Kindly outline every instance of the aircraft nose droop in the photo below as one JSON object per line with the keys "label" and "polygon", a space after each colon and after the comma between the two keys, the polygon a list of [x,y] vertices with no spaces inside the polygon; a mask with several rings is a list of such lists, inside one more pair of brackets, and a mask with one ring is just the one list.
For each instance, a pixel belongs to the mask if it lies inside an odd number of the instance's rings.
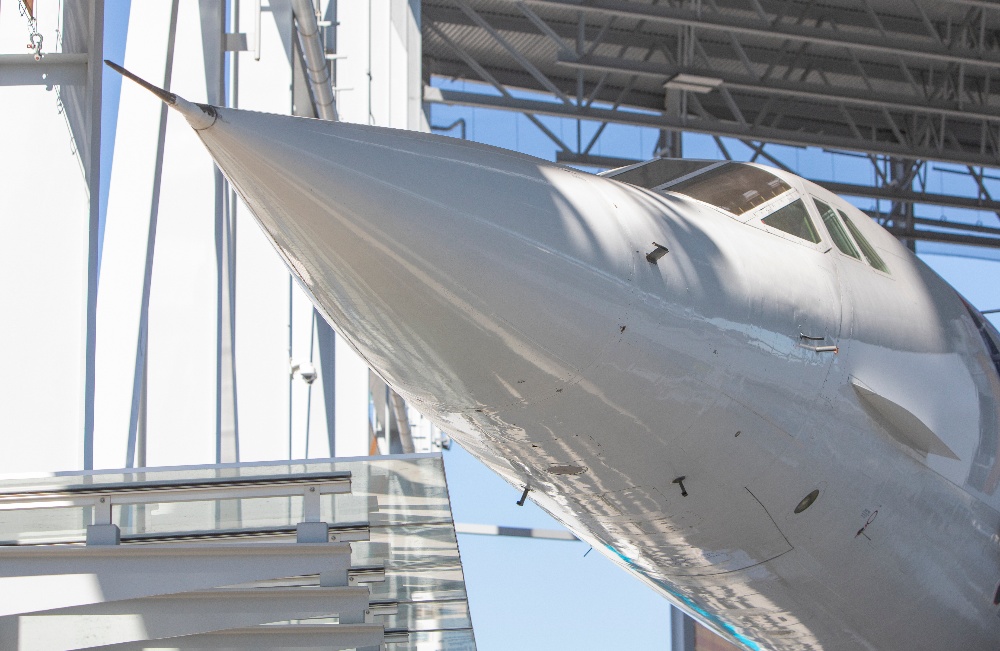
{"label": "aircraft nose droop", "polygon": [[215,108],[214,124],[196,132],[295,275],[339,333],[401,394],[425,408],[448,413],[528,402],[555,394],[561,386],[579,377],[609,343],[619,337],[631,293],[632,250],[610,204],[578,173],[540,160],[473,143],[405,131]]}

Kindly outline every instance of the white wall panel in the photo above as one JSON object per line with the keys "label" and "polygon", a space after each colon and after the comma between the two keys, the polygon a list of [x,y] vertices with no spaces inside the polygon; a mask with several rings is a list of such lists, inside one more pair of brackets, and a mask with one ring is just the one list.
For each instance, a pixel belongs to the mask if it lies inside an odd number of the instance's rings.
{"label": "white wall panel", "polygon": [[[82,366],[84,355],[82,335],[85,313],[87,230],[89,198],[80,163],[73,149],[65,118],[58,112],[56,91],[39,86],[24,87],[2,86],[0,94],[0,298],[0,473],[76,469],[82,464]],[[0,16],[0,52],[24,54],[28,35],[26,21],[18,14],[16,3],[6,4]],[[39,23],[48,51],[56,42],[54,20]],[[53,18],[57,4],[39,1],[39,10]]]}
{"label": "white wall panel", "polygon": [[[370,13],[373,9],[371,0],[355,0],[347,2],[338,2],[337,13],[339,25],[337,29],[337,54],[344,57],[336,61],[336,87],[346,89],[337,93],[338,110],[341,121],[360,124],[370,124],[369,113],[370,100],[369,91],[371,83],[368,77],[369,65],[371,54],[369,38],[370,26]],[[375,5],[383,4],[385,0],[376,0]]]}
{"label": "white wall panel", "polygon": [[[177,114],[168,113],[160,174],[156,173],[161,102],[134,83],[122,86],[98,295],[95,419],[95,468],[125,466],[136,364],[147,239],[157,179],[159,194],[148,313],[147,460],[148,465],[202,463],[215,461],[217,328],[214,167],[196,135]],[[2,150],[20,153],[5,160],[1,213],[8,237],[0,238],[0,286],[8,318],[0,320],[4,372],[0,374],[0,410],[12,427],[30,432],[33,443],[14,450],[1,438],[0,471],[60,469],[79,466],[81,454],[80,402],[86,256],[87,189],[63,119],[56,111],[55,95],[40,88],[1,88],[5,118],[0,125]],[[289,413],[292,426],[292,457],[300,457],[308,451],[310,456],[368,454],[368,368],[340,337],[333,338],[335,382],[321,374],[311,386],[296,378],[289,384],[289,357],[321,370],[320,345],[314,341],[311,303],[297,286],[289,287],[289,274],[249,214],[239,205],[235,221],[236,311],[235,352],[241,460],[284,459],[289,453]],[[339,107],[342,120],[402,128],[422,126],[412,107],[419,106],[419,27],[408,0],[341,1],[337,8],[337,77]],[[259,61],[251,51],[239,53],[238,107],[287,114],[291,109],[293,19],[288,0],[264,0],[262,8]],[[203,34],[203,11],[212,3],[179,1],[170,89],[193,101],[207,101],[205,60],[217,57],[218,32]],[[132,2],[124,66],[156,85],[165,85],[171,0]],[[22,18],[12,11],[0,18],[0,37],[21,47],[28,33]],[[240,0],[240,26],[252,50],[256,37],[255,0]],[[336,449],[329,450],[327,411],[337,431]]]}
{"label": "white wall panel", "polygon": [[[197,136],[181,116],[171,111],[168,116],[158,230],[150,301],[148,365],[148,464],[155,465],[215,462],[216,324],[215,190],[214,165]],[[172,89],[192,101],[207,102],[202,34],[198,4],[181,1],[179,7]],[[129,40],[128,50],[143,48],[142,40]]]}
{"label": "white wall panel", "polygon": [[[288,395],[289,373],[288,332],[289,274],[270,242],[240,201],[236,218],[236,364],[241,453],[242,462],[288,458]],[[260,40],[260,60],[255,60],[253,51],[239,53],[238,108],[284,114],[288,114],[291,107],[291,78],[290,55],[292,22],[291,9],[286,1],[274,0],[263,5]],[[252,49],[255,35],[255,0],[241,0],[240,5],[240,31],[247,34]]]}

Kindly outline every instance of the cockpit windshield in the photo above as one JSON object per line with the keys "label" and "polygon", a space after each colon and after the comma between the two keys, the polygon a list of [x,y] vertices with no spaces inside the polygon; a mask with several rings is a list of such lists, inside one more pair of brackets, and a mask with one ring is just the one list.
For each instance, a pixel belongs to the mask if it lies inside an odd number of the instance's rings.
{"label": "cockpit windshield", "polygon": [[726,163],[688,179],[662,189],[672,192],[685,195],[712,205],[738,216],[742,215],[790,190],[790,186],[776,176],[762,169],[750,165]]}
{"label": "cockpit windshield", "polygon": [[762,168],[742,163],[699,161],[679,159],[661,159],[605,173],[607,177],[663,193],[680,194],[713,206],[734,216],[747,223],[760,224],[813,244],[819,244],[822,240],[805,204],[797,191],[776,175]]}
{"label": "cockpit windshield", "polygon": [[661,186],[690,175],[699,170],[717,164],[713,161],[663,158],[605,172],[602,176],[648,189],[657,189]]}

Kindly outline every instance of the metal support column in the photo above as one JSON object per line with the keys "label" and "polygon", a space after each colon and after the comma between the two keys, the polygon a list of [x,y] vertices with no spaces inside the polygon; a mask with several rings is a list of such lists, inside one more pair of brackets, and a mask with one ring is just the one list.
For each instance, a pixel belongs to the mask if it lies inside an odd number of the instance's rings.
{"label": "metal support column", "polygon": [[671,651],[695,651],[695,622],[683,612],[675,607],[671,607]]}
{"label": "metal support column", "polygon": [[[914,171],[920,168],[913,161],[892,157],[889,161],[889,177],[891,185],[897,190],[908,191],[912,190]],[[898,227],[903,227],[906,233],[912,233],[914,229],[914,206],[912,202],[893,200],[890,213],[893,223]],[[900,238],[905,246],[912,251],[916,251],[916,240],[911,237]]]}
{"label": "metal support column", "polygon": [[86,166],[89,197],[87,260],[86,311],[84,330],[85,345],[83,407],[83,469],[92,469],[94,452],[94,403],[96,376],[96,332],[101,171],[101,132],[104,31],[104,0],[92,0],[89,7],[88,23],[90,36],[87,55],[87,86],[89,93],[87,108],[89,128],[88,159]]}

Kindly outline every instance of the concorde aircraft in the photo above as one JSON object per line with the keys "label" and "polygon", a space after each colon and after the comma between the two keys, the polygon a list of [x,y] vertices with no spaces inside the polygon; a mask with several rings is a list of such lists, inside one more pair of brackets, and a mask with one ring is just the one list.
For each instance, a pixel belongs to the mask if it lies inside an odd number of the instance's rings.
{"label": "concorde aircraft", "polygon": [[386,382],[490,467],[586,541],[721,635],[749,650],[1000,650],[1000,335],[977,310],[888,233],[843,199],[790,173],[753,164],[659,159],[596,176],[502,149],[426,134],[197,105],[145,84],[186,118],[322,314]]}

